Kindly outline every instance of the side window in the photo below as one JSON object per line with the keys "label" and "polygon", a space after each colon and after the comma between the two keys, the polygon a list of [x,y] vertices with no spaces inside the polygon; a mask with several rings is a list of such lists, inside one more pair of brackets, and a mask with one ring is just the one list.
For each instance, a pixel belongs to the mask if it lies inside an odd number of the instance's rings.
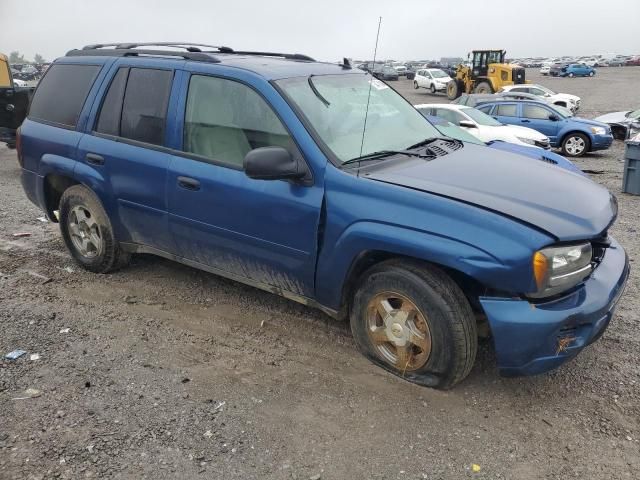
{"label": "side window", "polygon": [[293,142],[280,120],[262,97],[250,87],[235,81],[209,76],[193,75],[190,81],[185,114],[184,131],[184,151],[237,167],[242,167],[245,155],[252,149],[270,146],[281,146],[293,152],[294,148]]}
{"label": "side window", "polygon": [[120,136],[120,121],[122,109],[122,105],[129,69],[125,67],[119,69],[114,77],[104,98],[101,108],[96,127],[97,132],[110,135]]}
{"label": "side window", "polygon": [[457,112],[448,109],[440,108],[436,108],[436,116],[447,120],[455,125],[459,125],[459,122],[465,118]]}
{"label": "side window", "polygon": [[43,121],[68,127],[75,128],[81,111],[87,96],[102,66],[74,64],[55,64],[50,67],[38,86],[30,107],[29,114],[30,119]]}
{"label": "side window", "polygon": [[156,145],[163,145],[167,110],[173,76],[173,71],[141,68],[131,68],[129,74],[125,91],[122,109],[120,131],[120,136],[126,138]]}
{"label": "side window", "polygon": [[517,105],[513,104],[502,104],[497,106],[495,115],[500,116],[513,117],[517,117]]}
{"label": "side window", "polygon": [[531,119],[535,119],[548,120],[549,118],[550,112],[545,108],[533,105],[523,105],[523,117]]}
{"label": "side window", "polygon": [[494,107],[491,105],[485,105],[483,106],[475,107],[479,110],[489,115],[491,110]]}

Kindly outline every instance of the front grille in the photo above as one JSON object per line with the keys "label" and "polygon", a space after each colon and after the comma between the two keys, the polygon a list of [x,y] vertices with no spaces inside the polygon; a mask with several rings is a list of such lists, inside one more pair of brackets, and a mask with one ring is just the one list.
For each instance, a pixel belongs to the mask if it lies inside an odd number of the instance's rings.
{"label": "front grille", "polygon": [[523,68],[513,68],[512,71],[512,79],[515,85],[516,84],[524,84],[525,82],[525,69]]}

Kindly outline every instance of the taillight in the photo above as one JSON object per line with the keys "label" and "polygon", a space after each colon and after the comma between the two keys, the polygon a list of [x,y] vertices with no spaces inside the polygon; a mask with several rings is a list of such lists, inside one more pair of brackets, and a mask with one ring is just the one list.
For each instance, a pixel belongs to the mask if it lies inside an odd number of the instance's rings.
{"label": "taillight", "polygon": [[24,164],[22,152],[22,142],[20,128],[18,128],[16,132],[16,141],[15,143],[18,160],[19,163],[22,168]]}

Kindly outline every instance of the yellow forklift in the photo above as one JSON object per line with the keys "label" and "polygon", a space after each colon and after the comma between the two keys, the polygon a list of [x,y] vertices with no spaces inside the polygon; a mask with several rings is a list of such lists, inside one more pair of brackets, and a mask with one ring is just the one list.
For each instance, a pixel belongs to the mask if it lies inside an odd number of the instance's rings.
{"label": "yellow forklift", "polygon": [[462,64],[458,65],[455,76],[447,85],[447,95],[450,100],[454,100],[464,93],[468,94],[472,93],[487,94],[496,93],[502,86],[527,83],[525,79],[525,68],[505,63],[506,50],[474,50],[472,54],[471,66]]}

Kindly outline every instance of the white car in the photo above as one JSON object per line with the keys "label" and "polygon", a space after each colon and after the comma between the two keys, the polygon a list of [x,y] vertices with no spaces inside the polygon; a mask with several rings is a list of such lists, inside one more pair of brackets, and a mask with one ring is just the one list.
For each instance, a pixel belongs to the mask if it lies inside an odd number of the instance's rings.
{"label": "white car", "polygon": [[23,80],[15,78],[13,78],[13,82],[16,87],[25,87],[27,86],[27,82]]}
{"label": "white car", "polygon": [[527,93],[535,95],[539,97],[544,101],[551,104],[564,107],[568,109],[574,114],[580,107],[581,100],[580,97],[574,95],[563,93],[557,93],[544,86],[537,84],[525,84],[523,85],[513,85],[505,86],[500,89],[500,92],[510,92]]}
{"label": "white car", "polygon": [[462,128],[483,142],[488,142],[498,140],[520,145],[535,146],[548,150],[550,143],[549,138],[535,130],[525,127],[502,124],[490,116],[472,107],[454,104],[423,104],[414,106],[422,113],[442,118]]}
{"label": "white car", "polygon": [[550,72],[551,64],[549,63],[543,63],[539,71],[540,74],[544,76],[548,76]]}
{"label": "white car", "polygon": [[439,91],[446,91],[448,82],[452,80],[447,73],[442,70],[433,68],[423,68],[416,71],[414,82],[414,89],[425,88],[429,89],[432,94],[434,94]]}
{"label": "white car", "polygon": [[407,67],[403,65],[393,65],[394,70],[395,69],[399,76],[406,76],[407,71]]}

